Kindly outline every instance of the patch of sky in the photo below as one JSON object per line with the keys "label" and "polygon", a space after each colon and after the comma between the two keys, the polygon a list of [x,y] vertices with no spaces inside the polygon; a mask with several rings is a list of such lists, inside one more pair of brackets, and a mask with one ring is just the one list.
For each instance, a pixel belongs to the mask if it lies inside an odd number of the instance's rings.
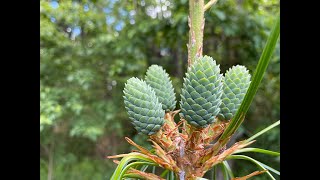
{"label": "patch of sky", "polygon": [[134,16],[136,13],[136,11],[134,10],[132,10],[129,12],[130,16]]}
{"label": "patch of sky", "polygon": [[50,4],[53,9],[57,9],[59,7],[59,3],[56,1],[51,1]]}
{"label": "patch of sky", "polygon": [[115,26],[115,30],[117,31],[121,31],[123,29],[124,25],[125,25],[123,21],[119,21]]}
{"label": "patch of sky", "polygon": [[53,17],[50,18],[51,22],[55,23],[56,21],[57,20]]}
{"label": "patch of sky", "polygon": [[108,7],[104,8],[103,7],[103,11],[108,14],[112,12],[112,8]]}
{"label": "patch of sky", "polygon": [[89,11],[89,7],[88,4],[85,4],[84,6],[84,10],[85,12]]}
{"label": "patch of sky", "polygon": [[115,18],[112,16],[107,16],[106,19],[106,23],[109,25],[115,22]]}
{"label": "patch of sky", "polygon": [[129,13],[122,8],[119,9],[119,14],[122,16],[127,16],[128,14]]}
{"label": "patch of sky", "polygon": [[81,33],[81,27],[77,26],[73,28],[73,35],[76,36],[80,35]]}

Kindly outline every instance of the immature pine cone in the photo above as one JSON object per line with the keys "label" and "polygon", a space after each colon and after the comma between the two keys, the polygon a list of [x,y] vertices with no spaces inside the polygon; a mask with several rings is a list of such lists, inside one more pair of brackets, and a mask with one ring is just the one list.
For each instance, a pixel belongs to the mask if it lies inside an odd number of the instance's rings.
{"label": "immature pine cone", "polygon": [[146,78],[145,79],[147,84],[149,84],[154,90],[159,101],[162,105],[163,110],[168,111],[166,112],[171,111],[175,109],[176,103],[176,99],[173,87],[168,74],[166,72],[161,66],[155,65],[151,65],[148,69],[146,74]]}
{"label": "immature pine cone", "polygon": [[150,86],[145,83],[147,82],[134,77],[129,79],[125,85],[124,91],[124,99],[125,107],[134,126],[137,131],[147,135],[151,135],[157,132],[161,127],[164,123],[164,118],[165,112],[162,108],[161,104],[156,96],[155,92]]}
{"label": "immature pine cone", "polygon": [[237,65],[226,71],[224,81],[223,93],[222,98],[222,103],[220,107],[220,112],[218,116],[219,119],[224,120],[228,120],[232,119],[242,102],[245,95],[250,84],[250,80],[251,76],[245,66]]}
{"label": "immature pine cone", "polygon": [[191,67],[189,67],[184,80],[181,96],[180,107],[181,105],[181,116],[188,121],[188,123],[198,128],[203,128],[214,122],[215,116],[219,113],[220,109],[223,84],[222,81],[223,76],[220,73],[220,69],[215,60],[208,56],[203,56],[205,57],[198,58]]}

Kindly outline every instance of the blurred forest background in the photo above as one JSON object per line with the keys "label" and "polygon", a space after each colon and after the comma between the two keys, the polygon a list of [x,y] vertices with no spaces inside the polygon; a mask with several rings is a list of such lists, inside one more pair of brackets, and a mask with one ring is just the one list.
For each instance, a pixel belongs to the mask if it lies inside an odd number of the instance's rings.
{"label": "blurred forest background", "polygon": [[[127,136],[143,146],[146,137],[137,134],[130,122],[124,108],[122,91],[126,80],[133,76],[143,78],[147,68],[152,64],[157,64],[163,66],[171,76],[176,90],[178,100],[180,100],[180,90],[187,63],[187,54],[188,28],[187,24],[188,0],[64,0],[56,1],[40,0],[40,110],[40,175],[42,180],[108,180],[116,166],[112,161],[105,158],[105,156],[129,152],[131,148],[123,137]],[[273,24],[276,14],[279,10],[279,0],[218,0],[217,4],[205,13],[204,54],[211,56],[221,65],[222,72],[236,64],[246,65],[252,75]],[[280,119],[280,47],[278,42],[277,47],[261,85],[247,115],[244,123],[237,135],[238,140],[246,138]],[[280,151],[280,140],[279,127],[256,139],[258,140],[253,146],[276,151]],[[245,175],[255,171],[257,167],[248,162],[239,160],[231,165],[237,176]],[[250,155],[279,170],[280,159],[261,155]],[[252,179],[268,179],[266,175],[259,175]]]}

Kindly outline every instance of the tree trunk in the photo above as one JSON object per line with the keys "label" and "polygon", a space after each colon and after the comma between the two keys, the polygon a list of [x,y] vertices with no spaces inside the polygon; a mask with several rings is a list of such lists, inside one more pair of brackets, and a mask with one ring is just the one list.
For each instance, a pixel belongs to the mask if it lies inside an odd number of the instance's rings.
{"label": "tree trunk", "polygon": [[47,180],[52,180],[53,178],[53,163],[54,147],[54,142],[50,145],[49,149],[48,160],[48,176]]}

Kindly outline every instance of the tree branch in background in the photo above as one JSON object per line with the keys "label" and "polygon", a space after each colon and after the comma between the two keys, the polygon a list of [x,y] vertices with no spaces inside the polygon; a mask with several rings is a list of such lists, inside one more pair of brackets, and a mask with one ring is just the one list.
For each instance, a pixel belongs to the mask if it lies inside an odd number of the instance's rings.
{"label": "tree branch in background", "polygon": [[208,9],[218,1],[216,0],[210,0],[204,7],[204,11],[206,11]]}

